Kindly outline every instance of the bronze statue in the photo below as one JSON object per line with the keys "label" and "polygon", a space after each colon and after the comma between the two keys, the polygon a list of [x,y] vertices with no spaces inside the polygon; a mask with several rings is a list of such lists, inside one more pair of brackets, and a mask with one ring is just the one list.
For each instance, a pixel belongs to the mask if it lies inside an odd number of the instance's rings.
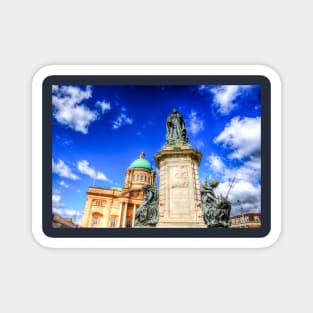
{"label": "bronze statue", "polygon": [[166,127],[167,131],[166,138],[167,143],[174,143],[180,141],[187,143],[188,139],[186,131],[185,122],[181,114],[174,108],[172,112],[168,117],[166,123]]}
{"label": "bronze statue", "polygon": [[159,198],[157,189],[156,188],[151,186],[145,185],[143,189],[145,193],[142,204],[140,206],[136,211],[135,216],[135,227],[150,226],[155,226],[158,222],[158,198]]}
{"label": "bronze statue", "polygon": [[203,211],[203,215],[204,221],[208,227],[229,227],[229,220],[231,208],[231,204],[228,198],[229,191],[226,197],[222,196],[216,196],[214,190],[218,185],[217,181],[213,180],[208,184],[206,179],[202,184],[200,189],[201,193],[201,198]]}

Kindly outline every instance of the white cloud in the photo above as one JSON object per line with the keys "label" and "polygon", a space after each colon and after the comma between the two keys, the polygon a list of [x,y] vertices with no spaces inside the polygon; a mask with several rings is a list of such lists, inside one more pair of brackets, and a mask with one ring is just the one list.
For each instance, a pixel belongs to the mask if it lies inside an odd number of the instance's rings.
{"label": "white cloud", "polygon": [[198,149],[200,149],[205,146],[204,142],[201,140],[192,140],[191,139],[190,144]]}
{"label": "white cloud", "polygon": [[[260,205],[261,203],[260,199],[261,195],[261,189],[260,185],[254,185],[249,182],[240,180],[242,181],[236,181],[233,187],[229,193],[229,199],[232,203],[232,207],[231,214],[232,216],[240,214],[240,207],[242,206],[244,212],[259,212],[261,209]],[[219,184],[215,191],[217,195],[221,194],[225,196],[229,190],[229,182],[224,182]],[[240,202],[239,204],[238,199]]]}
{"label": "white cloud", "polygon": [[72,218],[72,221],[78,223],[78,225],[81,221],[83,213],[82,211],[73,210],[65,208],[64,203],[63,203],[60,195],[53,194],[52,197],[52,210],[54,213],[59,215],[64,218],[68,217]]}
{"label": "white cloud", "polygon": [[52,104],[54,108],[53,115],[60,124],[67,126],[76,131],[87,135],[89,125],[96,120],[98,116],[97,112],[91,110],[86,106],[82,102],[92,97],[92,90],[91,86],[86,86],[86,89],[84,90],[78,87],[72,86],[60,86],[54,85],[52,89],[53,93],[52,100]]}
{"label": "white cloud", "polygon": [[213,171],[213,172],[221,174],[225,169],[225,165],[220,157],[214,154],[209,155],[207,158],[208,163],[206,163],[206,166],[210,167]]}
{"label": "white cloud", "polygon": [[63,187],[68,188],[69,188],[69,185],[64,182],[66,181],[63,180],[58,183]]}
{"label": "white cloud", "polygon": [[261,164],[260,157],[254,157],[245,162],[243,162],[240,166],[231,168],[226,166],[222,159],[218,155],[212,154],[207,157],[205,165],[207,168],[211,170],[213,175],[218,179],[222,181],[227,181],[231,180],[235,178],[237,182],[241,180],[249,182],[254,185],[258,183],[261,177]]}
{"label": "white cloud", "polygon": [[[235,101],[237,97],[243,93],[243,92],[252,86],[224,85],[224,86],[220,86],[213,88],[210,89],[210,91],[213,95],[213,105],[216,109],[219,114],[223,115],[227,115],[237,107],[237,105]],[[201,93],[201,88],[200,91]]]}
{"label": "white cloud", "polygon": [[213,154],[207,157],[205,166],[211,170],[211,178],[217,179],[221,182],[215,192],[225,195],[228,192],[229,182],[235,178],[235,184],[230,193],[229,197],[232,203],[232,215],[240,214],[240,206],[238,202],[239,199],[245,212],[259,212],[261,208],[261,204],[260,200],[261,194],[261,184],[260,186],[261,172],[260,143],[260,118],[243,118],[235,117],[226,125],[224,129],[214,140],[215,144],[220,144],[225,148],[231,149],[231,153],[227,157],[236,161],[236,167],[229,166],[224,162],[220,156]]}
{"label": "white cloud", "polygon": [[246,212],[255,212],[260,211],[260,204],[261,190],[260,181],[261,173],[260,169],[261,167],[260,158],[252,158],[237,167],[228,167],[219,156],[212,154],[207,159],[208,162],[205,164],[211,171],[210,179],[216,179],[221,182],[216,190],[217,194],[221,194],[226,195],[229,188],[229,182],[235,179],[235,183],[229,195],[229,198],[232,203],[232,215],[240,214],[237,201],[240,200],[243,208]]}
{"label": "white cloud", "polygon": [[96,104],[96,106],[100,107],[102,111],[102,113],[104,113],[111,110],[111,104],[109,102],[103,101],[97,101]]}
{"label": "white cloud", "polygon": [[221,144],[223,147],[232,149],[233,151],[228,158],[241,160],[246,157],[257,156],[260,154],[261,144],[261,121],[260,117],[250,118],[246,117],[242,119],[239,117],[235,117],[225,126],[224,130],[213,140],[217,144]]}
{"label": "white cloud", "polygon": [[55,141],[59,144],[63,146],[68,150],[72,148],[73,142],[73,140],[69,137],[65,135],[62,136],[62,137],[58,135],[57,134],[54,138]]}
{"label": "white cloud", "polygon": [[201,85],[199,86],[198,87],[198,92],[201,94],[205,94],[209,92],[211,88],[210,86],[206,85]]}
{"label": "white cloud", "polygon": [[229,173],[228,178],[232,177],[236,177],[238,180],[242,180],[252,182],[250,183],[256,184],[258,183],[261,177],[261,161],[260,157],[255,157],[243,163],[236,171],[231,171],[234,173]]}
{"label": "white cloud", "polygon": [[79,171],[83,174],[87,175],[92,178],[98,180],[109,181],[109,180],[105,175],[104,173],[100,172],[98,172],[93,168],[89,166],[89,162],[85,160],[84,160],[77,162],[77,167]]}
{"label": "white cloud", "polygon": [[53,211],[54,213],[59,215],[63,218],[72,218],[72,221],[75,223],[80,224],[82,219],[83,213],[84,212],[76,210],[61,208],[54,208]]}
{"label": "white cloud", "polygon": [[112,129],[117,129],[124,125],[131,125],[133,123],[133,119],[127,116],[126,113],[123,113],[127,109],[123,108],[122,109],[123,112],[120,113],[120,114],[113,123]]}
{"label": "white cloud", "polygon": [[52,197],[52,208],[53,210],[58,209],[60,209],[64,207],[64,203],[62,203],[61,198],[61,196],[59,195],[53,194]]}
{"label": "white cloud", "polygon": [[55,162],[52,158],[52,172],[57,174],[62,177],[74,180],[78,180],[79,178],[78,176],[73,173],[69,166],[66,165],[63,160],[59,159],[58,162]]}
{"label": "white cloud", "polygon": [[189,114],[188,118],[189,126],[188,124],[188,129],[193,135],[197,135],[196,134],[204,129],[204,124],[203,120],[200,120],[197,116],[197,112],[193,111]]}

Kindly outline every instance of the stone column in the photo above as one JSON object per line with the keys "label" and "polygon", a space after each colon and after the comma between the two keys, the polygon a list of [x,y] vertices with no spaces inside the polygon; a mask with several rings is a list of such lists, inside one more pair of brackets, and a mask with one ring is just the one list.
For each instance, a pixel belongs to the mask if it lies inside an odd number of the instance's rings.
{"label": "stone column", "polygon": [[121,200],[120,204],[119,213],[117,224],[118,229],[120,226],[121,217],[122,213],[123,203]]}
{"label": "stone column", "polygon": [[200,187],[198,173],[198,169],[202,154],[189,144],[180,142],[170,145],[165,145],[159,153],[155,155],[155,159],[160,172],[159,210],[159,222],[157,227],[183,227],[187,228],[194,227],[205,227],[202,210],[200,195]]}
{"label": "stone column", "polygon": [[125,228],[126,224],[126,219],[128,204],[128,202],[125,202],[124,209],[123,219],[123,223],[122,227]]}
{"label": "stone column", "polygon": [[132,226],[133,228],[135,224],[135,220],[136,208],[136,204],[134,204],[133,207],[133,213],[132,222]]}
{"label": "stone column", "polygon": [[[110,223],[110,219],[112,206],[112,200],[108,200],[106,204],[106,206],[103,211],[103,216],[106,217],[106,221],[105,221],[106,223],[104,227],[111,227]],[[108,212],[105,212],[106,211]]]}
{"label": "stone column", "polygon": [[80,227],[89,227],[90,211],[91,211],[92,199],[87,196],[86,204],[85,206],[83,215],[82,220]]}

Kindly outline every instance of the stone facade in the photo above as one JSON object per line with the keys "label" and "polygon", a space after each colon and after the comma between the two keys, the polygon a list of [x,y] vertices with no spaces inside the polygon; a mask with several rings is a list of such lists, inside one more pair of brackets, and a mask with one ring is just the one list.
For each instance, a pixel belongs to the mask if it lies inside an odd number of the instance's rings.
{"label": "stone facade", "polygon": [[90,187],[87,193],[87,198],[82,221],[80,227],[107,228],[118,228],[133,227],[135,218],[135,213],[136,209],[141,203],[143,198],[143,194],[142,190],[126,190],[128,189],[118,190],[93,187]]}
{"label": "stone facade", "polygon": [[260,228],[261,226],[261,213],[245,213],[239,215],[230,217],[229,222],[230,220],[230,227],[233,228]]}
{"label": "stone facade", "polygon": [[144,196],[143,185],[149,185],[155,187],[156,183],[155,181],[156,173],[150,167],[151,165],[144,160],[144,154],[141,152],[140,159],[136,160],[136,164],[143,167],[135,167],[131,165],[127,170],[125,174],[125,183],[123,188],[105,188],[91,187],[88,189],[86,202],[80,227],[91,228],[129,228],[134,227],[136,209],[141,205]]}
{"label": "stone facade", "polygon": [[125,176],[125,182],[124,189],[141,188],[144,184],[154,186],[156,185],[155,178],[156,180],[156,175],[155,171],[151,172],[147,170],[143,169],[133,169],[129,168],[126,173]]}
{"label": "stone facade", "polygon": [[201,203],[200,187],[198,173],[198,169],[201,158],[201,153],[188,144],[183,142],[178,142],[174,144],[166,144],[159,153],[155,155],[156,164],[160,170],[159,209],[159,222],[157,227],[205,227]]}

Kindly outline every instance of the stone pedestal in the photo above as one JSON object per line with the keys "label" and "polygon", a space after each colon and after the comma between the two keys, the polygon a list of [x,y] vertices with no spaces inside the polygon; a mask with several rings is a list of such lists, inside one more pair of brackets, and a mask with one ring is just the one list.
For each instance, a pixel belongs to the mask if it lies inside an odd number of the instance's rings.
{"label": "stone pedestal", "polygon": [[174,144],[166,144],[159,153],[155,155],[156,164],[160,170],[159,208],[159,222],[157,227],[183,227],[187,228],[194,227],[206,227],[203,219],[203,215],[201,203],[200,188],[198,173],[198,169],[202,154],[187,143],[181,142],[177,142]]}

